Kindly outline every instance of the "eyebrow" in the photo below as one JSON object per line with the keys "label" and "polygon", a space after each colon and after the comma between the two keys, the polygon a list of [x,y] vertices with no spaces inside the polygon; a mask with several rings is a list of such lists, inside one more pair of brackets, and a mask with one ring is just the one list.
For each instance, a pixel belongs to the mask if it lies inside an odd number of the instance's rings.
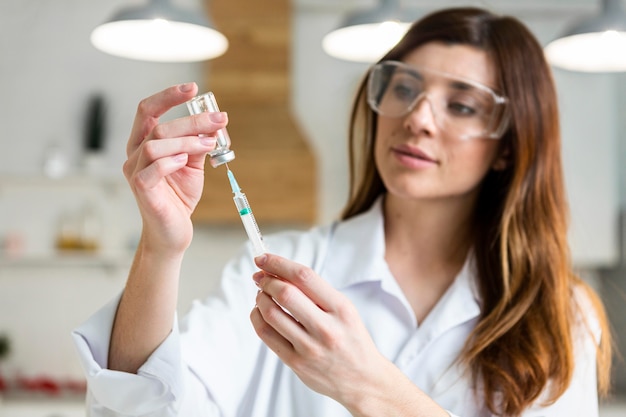
{"label": "eyebrow", "polygon": [[418,70],[411,68],[396,67],[398,68],[394,73],[394,74],[407,75],[412,76],[415,78],[422,80],[425,78],[423,76]]}
{"label": "eyebrow", "polygon": [[449,84],[449,85],[455,89],[463,91],[473,90],[477,90],[478,88],[474,85],[462,81],[456,80],[451,80]]}
{"label": "eyebrow", "polygon": [[[447,85],[454,89],[460,91],[472,91],[470,90],[479,91],[483,90],[478,86],[473,84],[473,83],[455,79],[453,75],[442,73],[441,75],[449,80]],[[413,77],[421,81],[426,81],[426,78],[422,72],[417,68],[411,67],[407,65],[405,66],[398,66],[396,70],[398,74],[408,75]],[[425,71],[428,73],[428,70]]]}

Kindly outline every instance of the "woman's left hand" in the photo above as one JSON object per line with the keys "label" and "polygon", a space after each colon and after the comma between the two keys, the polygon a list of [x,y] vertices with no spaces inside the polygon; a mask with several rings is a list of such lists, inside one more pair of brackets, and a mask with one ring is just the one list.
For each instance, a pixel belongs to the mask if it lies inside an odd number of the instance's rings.
{"label": "woman's left hand", "polygon": [[311,269],[302,265],[276,255],[266,254],[255,259],[257,266],[262,269],[252,277],[260,289],[256,299],[256,305],[251,314],[251,320],[256,332],[266,345],[278,355],[282,361],[292,369],[303,382],[313,390],[337,400],[349,409],[359,403],[363,397],[370,394],[368,387],[378,391],[376,384],[391,364],[377,349],[352,302],[344,295],[332,287]]}

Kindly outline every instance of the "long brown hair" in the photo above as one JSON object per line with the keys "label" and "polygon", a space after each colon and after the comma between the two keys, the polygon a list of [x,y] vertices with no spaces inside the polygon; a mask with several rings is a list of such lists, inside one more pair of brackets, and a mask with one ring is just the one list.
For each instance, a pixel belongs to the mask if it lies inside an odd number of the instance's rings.
{"label": "long brown hair", "polygon": [[[474,379],[484,390],[484,401],[492,413],[505,416],[516,416],[533,403],[545,389],[549,389],[548,402],[553,402],[568,388],[574,369],[574,331],[577,320],[590,314],[580,307],[574,294],[582,289],[594,307],[602,334],[597,351],[599,392],[607,393],[610,378],[611,340],[604,309],[596,294],[573,273],[567,239],[568,213],[560,153],[560,133],[555,85],[540,44],[524,25],[515,18],[496,15],[478,8],[455,8],[432,13],[415,23],[404,38],[380,60],[399,60],[421,45],[433,41],[474,46],[488,53],[498,73],[499,90],[509,99],[510,125],[501,140],[501,151],[507,152],[508,166],[504,171],[490,171],[482,182],[474,219],[477,230],[473,244],[479,279],[478,284],[483,306],[479,322],[466,343],[461,359],[468,366]],[[365,101],[366,78],[360,86],[353,109],[350,130],[350,166],[351,182],[350,197],[342,216],[346,219],[367,210],[386,189],[374,165],[373,146],[377,118]]]}

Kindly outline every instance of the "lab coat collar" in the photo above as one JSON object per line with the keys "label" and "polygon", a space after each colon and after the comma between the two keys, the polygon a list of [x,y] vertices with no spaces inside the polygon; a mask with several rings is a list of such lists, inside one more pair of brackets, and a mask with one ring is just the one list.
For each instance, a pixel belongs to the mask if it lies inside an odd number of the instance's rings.
{"label": "lab coat collar", "polygon": [[[360,283],[381,281],[381,287],[390,289],[397,286],[385,260],[385,239],[384,235],[383,198],[379,197],[368,211],[342,222],[336,223],[325,261],[322,266],[321,275],[333,283],[336,288],[341,289]],[[438,321],[434,328],[447,328],[455,323],[473,318],[480,314],[481,305],[476,280],[477,274],[473,251],[470,251],[464,265],[451,286],[432,311],[443,310],[454,314],[429,314],[426,321]],[[390,286],[389,279],[394,281]]]}
{"label": "lab coat collar", "polygon": [[426,338],[430,340],[434,339],[444,332],[448,329],[479,316],[481,309],[481,305],[478,291],[476,283],[476,271],[475,258],[471,250],[464,265],[454,281],[421,324],[424,332],[427,333]]}
{"label": "lab coat collar", "polygon": [[321,270],[320,275],[331,281],[336,288],[341,289],[359,283],[375,281],[382,281],[383,277],[390,274],[384,257],[385,249],[384,226],[382,208],[382,197],[379,197],[369,210],[345,221],[339,222],[335,225],[332,237],[328,249],[326,258]]}

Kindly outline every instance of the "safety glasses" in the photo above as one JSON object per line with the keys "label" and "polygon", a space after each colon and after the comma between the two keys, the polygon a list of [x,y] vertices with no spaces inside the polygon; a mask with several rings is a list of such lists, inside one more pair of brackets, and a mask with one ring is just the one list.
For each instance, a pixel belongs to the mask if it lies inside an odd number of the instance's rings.
{"label": "safety glasses", "polygon": [[384,61],[372,67],[368,82],[368,102],[372,110],[382,116],[399,118],[408,114],[416,108],[422,100],[428,103],[436,124],[439,128],[460,139],[483,138],[499,139],[508,126],[507,99],[481,83],[426,68],[414,67],[398,61]]}

